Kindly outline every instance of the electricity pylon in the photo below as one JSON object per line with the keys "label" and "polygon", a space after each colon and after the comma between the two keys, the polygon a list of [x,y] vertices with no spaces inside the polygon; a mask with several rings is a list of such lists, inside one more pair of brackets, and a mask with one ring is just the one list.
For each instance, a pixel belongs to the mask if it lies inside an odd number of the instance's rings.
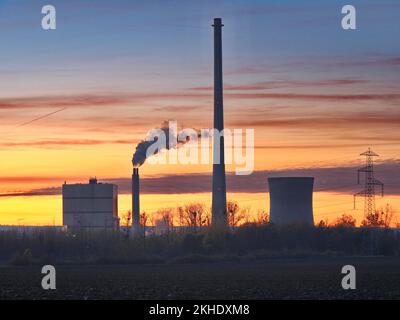
{"label": "electricity pylon", "polygon": [[357,174],[358,184],[360,184],[360,172],[365,173],[365,182],[364,189],[358,193],[354,194],[354,210],[356,207],[356,196],[364,196],[364,216],[366,217],[370,215],[375,213],[375,186],[377,185],[381,187],[381,194],[383,197],[384,191],[384,184],[378,180],[374,178],[373,157],[378,157],[379,155],[375,153],[369,148],[366,152],[359,154],[366,157],[366,166],[359,169]]}

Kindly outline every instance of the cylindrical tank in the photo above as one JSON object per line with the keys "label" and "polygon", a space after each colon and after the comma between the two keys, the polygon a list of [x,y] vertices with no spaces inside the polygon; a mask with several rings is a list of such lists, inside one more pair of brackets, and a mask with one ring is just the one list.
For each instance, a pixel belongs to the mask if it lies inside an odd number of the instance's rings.
{"label": "cylindrical tank", "polygon": [[268,177],[270,201],[270,222],[276,224],[306,224],[313,225],[313,209],[312,202],[314,177],[274,177],[269,179]]}

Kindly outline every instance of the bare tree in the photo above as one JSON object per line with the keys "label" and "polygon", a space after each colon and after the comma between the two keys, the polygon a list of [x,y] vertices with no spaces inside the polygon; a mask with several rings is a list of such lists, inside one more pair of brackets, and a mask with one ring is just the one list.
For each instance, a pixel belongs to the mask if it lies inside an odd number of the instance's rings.
{"label": "bare tree", "polygon": [[126,227],[127,228],[129,228],[131,224],[132,214],[131,210],[129,210],[125,212],[122,216],[122,225]]}
{"label": "bare tree", "polygon": [[143,238],[143,243],[145,246],[146,234],[146,229],[147,223],[149,219],[149,217],[146,212],[142,212],[141,214],[140,212],[140,224],[142,232]]}
{"label": "bare tree", "polygon": [[363,227],[381,227],[385,224],[384,223],[379,212],[375,212],[368,215],[362,220],[361,225]]}
{"label": "bare tree", "polygon": [[329,227],[329,224],[328,219],[324,219],[326,220],[320,220],[316,226],[319,228],[325,228]]}
{"label": "bare tree", "polygon": [[160,224],[164,227],[168,229],[174,226],[174,209],[172,208],[162,208],[157,210],[153,216],[153,224],[156,225],[160,225]]}
{"label": "bare tree", "polygon": [[235,201],[229,201],[228,200],[227,205],[228,222],[231,227],[235,227],[237,226],[246,219],[246,215],[248,215],[248,213],[249,209],[247,208],[241,210],[238,203]]}
{"label": "bare tree", "polygon": [[382,219],[384,223],[384,227],[387,228],[389,228],[392,224],[393,220],[396,220],[396,212],[392,206],[388,204],[386,204],[385,208],[380,210],[381,211]]}
{"label": "bare tree", "polygon": [[258,210],[257,215],[255,221],[257,224],[264,225],[269,224],[270,220],[270,216],[269,215],[266,211],[261,209],[262,210]]}
{"label": "bare tree", "polygon": [[241,218],[239,222],[240,225],[248,223],[250,220],[251,212],[251,208],[250,206],[246,206],[240,210],[240,214]]}
{"label": "bare tree", "polygon": [[178,225],[180,226],[184,226],[186,225],[185,212],[184,208],[181,206],[180,206],[176,209],[178,220]]}
{"label": "bare tree", "polygon": [[140,215],[140,225],[145,228],[147,225],[147,223],[149,219],[149,217],[146,212],[142,212]]}
{"label": "bare tree", "polygon": [[123,214],[121,219],[122,223],[122,226],[124,226],[125,230],[124,230],[126,234],[124,235],[129,238],[130,233],[130,229],[132,217],[132,213],[130,209]]}
{"label": "bare tree", "polygon": [[393,207],[388,204],[385,207],[378,210],[374,213],[369,215],[362,221],[361,226],[366,227],[378,227],[389,228],[392,224],[393,219],[396,218],[395,213],[395,209],[394,211]]}
{"label": "bare tree", "polygon": [[205,208],[206,207],[202,204],[193,202],[195,203],[190,203],[186,205],[182,208],[182,217],[183,221],[186,226],[195,227],[200,227],[209,225],[210,223],[209,215]]}
{"label": "bare tree", "polygon": [[332,225],[338,227],[338,226],[343,227],[355,227],[356,225],[356,220],[353,216],[346,214],[342,214],[342,216],[337,218],[333,223]]}

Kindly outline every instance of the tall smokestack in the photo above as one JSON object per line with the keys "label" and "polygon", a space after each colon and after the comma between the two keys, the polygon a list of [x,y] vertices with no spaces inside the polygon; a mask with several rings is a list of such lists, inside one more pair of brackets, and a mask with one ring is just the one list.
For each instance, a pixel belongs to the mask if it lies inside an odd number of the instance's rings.
{"label": "tall smokestack", "polygon": [[[226,204],[226,186],[224,152],[224,137],[213,134],[213,152],[214,156],[213,163],[213,178],[212,201],[212,225],[227,225]],[[221,18],[215,18],[213,26],[214,28],[214,128],[220,132],[224,129],[223,116],[223,91],[222,58],[222,23]],[[216,161],[215,155],[219,155],[219,161]]]}
{"label": "tall smokestack", "polygon": [[139,230],[140,226],[140,200],[139,179],[139,169],[137,168],[133,168],[132,181],[132,227],[133,231],[135,231]]}

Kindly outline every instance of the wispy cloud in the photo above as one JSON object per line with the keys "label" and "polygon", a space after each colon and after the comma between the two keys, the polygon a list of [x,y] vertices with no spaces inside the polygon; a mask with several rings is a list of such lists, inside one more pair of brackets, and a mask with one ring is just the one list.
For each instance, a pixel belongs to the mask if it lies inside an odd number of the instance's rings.
{"label": "wispy cloud", "polygon": [[133,96],[114,94],[110,95],[80,95],[58,96],[29,97],[19,98],[6,98],[0,99],[0,110],[11,109],[47,108],[62,107],[64,108],[71,107],[105,106],[126,103],[132,100]]}
{"label": "wispy cloud", "polygon": [[227,122],[229,125],[235,127],[257,127],[272,128],[270,127],[279,128],[294,128],[317,129],[332,127],[336,128],[341,127],[353,128],[360,125],[365,125],[380,126],[385,125],[396,126],[400,125],[400,112],[392,112],[388,113],[383,113],[379,114],[373,113],[349,113],[345,115],[338,116],[334,116],[330,114],[311,116],[297,116],[282,118],[275,117],[275,118],[267,116],[264,119],[257,115],[252,116],[245,119],[239,119]]}
{"label": "wispy cloud", "polygon": [[[177,100],[194,99],[212,99],[212,92],[196,92],[201,90],[196,89],[183,92],[161,92],[128,94],[124,93],[118,93],[106,95],[84,95],[33,97],[19,98],[6,98],[0,99],[0,110],[17,109],[42,108],[51,108],[58,107],[67,108],[72,108],[76,107],[81,108],[85,107],[112,106],[131,103],[148,103],[152,101],[166,100],[173,99]],[[250,100],[255,99],[294,100],[301,101],[370,101],[396,101],[400,100],[400,94],[392,93],[348,94],[321,94],[277,93],[235,93],[229,92],[224,95],[231,99],[236,99],[241,100],[246,99]],[[269,82],[252,85],[234,86],[226,91],[249,90],[260,90],[264,86],[269,87]],[[339,84],[348,84],[363,80],[343,80],[325,81],[317,82],[321,85],[326,86],[334,83]],[[298,86],[308,85],[307,82],[293,82],[293,86],[297,83]],[[210,89],[206,86],[204,89]]]}
{"label": "wispy cloud", "polygon": [[[268,60],[259,59],[256,63],[240,64],[240,66],[231,65],[226,68],[225,75],[229,77],[232,76],[251,76],[264,75],[268,76],[275,75],[280,75],[289,77],[296,71],[302,73],[306,69],[310,75],[317,71],[332,71],[336,73],[339,69],[342,74],[350,75],[349,70],[369,69],[378,67],[391,73],[394,73],[396,69],[389,69],[400,65],[400,57],[396,55],[374,55],[370,56],[366,55],[361,56],[321,56],[311,55],[298,58],[292,56],[290,60],[279,57],[275,57]],[[273,60],[272,64],[269,60]]]}
{"label": "wispy cloud", "polygon": [[128,144],[132,145],[136,142],[132,139],[132,140],[127,139],[103,140],[79,139],[61,140],[63,139],[53,139],[51,140],[39,140],[33,141],[11,142],[0,142],[0,148],[9,147],[13,148],[14,147],[54,147],[71,146],[92,145],[115,144]]}
{"label": "wispy cloud", "polygon": [[[268,192],[267,178],[281,176],[310,176],[315,177],[315,191],[322,191],[352,194],[363,187],[357,184],[356,178],[357,166],[343,166],[339,167],[324,167],[302,168],[287,170],[265,171],[255,171],[252,175],[246,176],[237,176],[231,173],[227,174],[227,191],[233,193],[257,193]],[[197,193],[211,192],[211,174],[185,174],[183,175],[169,175],[157,177],[143,177],[141,180],[141,190],[142,194],[174,194]],[[387,160],[379,163],[375,166],[377,178],[385,183],[385,194],[400,195],[400,160]],[[61,187],[55,187],[30,190],[19,193],[14,192],[1,195],[0,196],[52,195],[61,193]],[[127,178],[116,178],[103,181],[118,184],[120,193],[128,195],[131,191],[131,179]],[[4,178],[0,178],[0,182],[4,182]],[[24,178],[18,178],[22,183]],[[31,182],[32,178],[26,178]],[[46,177],[42,179],[48,182]],[[41,178],[36,178],[38,182]]]}
{"label": "wispy cloud", "polygon": [[154,108],[154,111],[158,111],[176,113],[185,112],[198,110],[200,111],[204,111],[205,109],[206,108],[211,110],[211,106],[202,106],[198,105],[194,106],[187,105],[189,106],[163,106]]}
{"label": "wispy cloud", "polygon": [[249,99],[276,99],[281,100],[314,101],[380,101],[400,101],[400,94],[381,94],[377,93],[365,94],[351,94],[347,95],[343,94],[313,94],[279,93],[227,93],[226,96],[233,99]]}
{"label": "wispy cloud", "polygon": [[[254,84],[230,85],[225,85],[223,90],[230,91],[245,91],[266,90],[282,88],[289,88],[312,87],[322,87],[320,86],[333,87],[346,85],[363,84],[368,83],[368,80],[358,79],[331,79],[329,80],[310,81],[292,80],[266,81],[253,83]],[[198,91],[208,91],[213,90],[213,86],[205,86],[201,87],[197,87],[189,88],[189,90]]]}

